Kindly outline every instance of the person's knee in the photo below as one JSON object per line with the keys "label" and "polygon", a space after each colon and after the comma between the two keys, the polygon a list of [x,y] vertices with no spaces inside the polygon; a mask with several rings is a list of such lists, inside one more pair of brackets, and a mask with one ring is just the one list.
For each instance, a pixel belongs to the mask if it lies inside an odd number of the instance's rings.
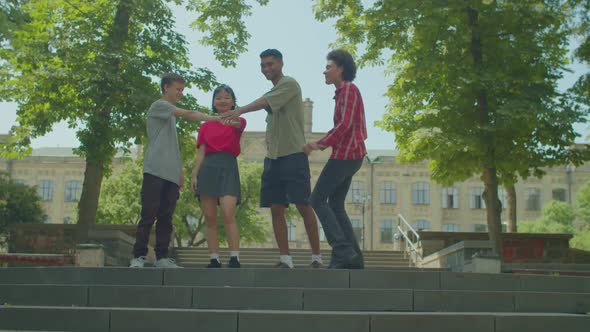
{"label": "person's knee", "polygon": [[273,220],[276,218],[284,218],[285,214],[285,207],[280,205],[274,204],[271,207],[271,214],[273,218]]}
{"label": "person's knee", "polygon": [[324,206],[328,205],[327,199],[326,197],[322,197],[318,195],[314,194],[312,194],[309,199],[310,203],[314,210],[316,210],[321,207]]}
{"label": "person's knee", "polygon": [[235,225],[236,223],[235,219],[235,215],[230,213],[231,214],[224,214],[223,217],[224,224],[227,226]]}
{"label": "person's knee", "polygon": [[336,201],[338,202],[330,201],[328,204],[330,208],[335,212],[333,213],[341,213],[345,211],[345,204],[342,202]]}

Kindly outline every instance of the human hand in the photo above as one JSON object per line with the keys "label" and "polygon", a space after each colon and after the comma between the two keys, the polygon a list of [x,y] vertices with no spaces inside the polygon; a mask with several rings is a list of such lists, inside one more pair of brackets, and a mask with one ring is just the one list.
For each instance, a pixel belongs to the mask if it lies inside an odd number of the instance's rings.
{"label": "human hand", "polygon": [[230,112],[227,112],[221,115],[225,121],[230,121],[228,122],[237,121],[239,122],[239,118],[242,113],[240,109],[241,108],[236,108],[236,109]]}
{"label": "human hand", "polygon": [[191,181],[190,186],[191,184],[191,190],[194,192],[196,192],[197,188],[197,177],[196,175],[191,177]]}
{"label": "human hand", "polygon": [[303,150],[306,155],[310,155],[310,154],[313,150],[317,150],[318,149],[317,144],[316,142],[309,142],[304,145]]}

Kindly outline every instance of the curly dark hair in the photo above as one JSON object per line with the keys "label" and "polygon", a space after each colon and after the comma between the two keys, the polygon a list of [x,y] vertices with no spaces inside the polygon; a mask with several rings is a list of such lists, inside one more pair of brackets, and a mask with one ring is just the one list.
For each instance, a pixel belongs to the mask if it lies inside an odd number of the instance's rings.
{"label": "curly dark hair", "polygon": [[231,109],[235,109],[236,105],[236,97],[234,92],[232,88],[226,84],[222,84],[215,89],[213,93],[212,102],[212,110],[214,113],[218,113],[214,105],[216,95],[222,91],[224,91],[230,94],[233,100],[234,104]]}
{"label": "curly dark hair", "polygon": [[347,81],[353,81],[356,76],[357,67],[355,62],[350,53],[342,49],[337,49],[328,53],[327,60],[331,60],[338,66],[343,68],[343,79]]}
{"label": "curly dark hair", "polygon": [[175,73],[167,73],[161,76],[161,85],[160,83],[162,93],[164,93],[164,86],[169,85],[174,82],[186,83],[185,79],[180,75]]}

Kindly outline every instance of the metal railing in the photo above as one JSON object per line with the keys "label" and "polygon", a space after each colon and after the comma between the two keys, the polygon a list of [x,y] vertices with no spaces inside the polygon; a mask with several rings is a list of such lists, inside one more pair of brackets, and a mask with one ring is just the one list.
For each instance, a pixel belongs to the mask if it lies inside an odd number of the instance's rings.
{"label": "metal railing", "polygon": [[[409,256],[411,258],[412,264],[416,265],[416,261],[422,258],[421,243],[419,234],[416,231],[408,222],[401,213],[398,213],[398,227],[397,225],[398,233],[404,238],[405,247],[404,254]],[[414,238],[412,240],[408,235],[408,230]]]}

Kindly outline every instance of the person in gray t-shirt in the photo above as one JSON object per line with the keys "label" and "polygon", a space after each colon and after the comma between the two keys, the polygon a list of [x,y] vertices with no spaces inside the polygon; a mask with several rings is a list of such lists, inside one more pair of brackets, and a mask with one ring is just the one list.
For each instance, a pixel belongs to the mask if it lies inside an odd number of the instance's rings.
{"label": "person in gray t-shirt", "polygon": [[130,267],[143,267],[146,259],[150,231],[157,218],[155,251],[156,259],[155,267],[174,268],[178,267],[173,260],[167,258],[172,229],[172,217],[183,181],[182,162],[180,154],[176,128],[176,116],[193,121],[220,121],[219,116],[212,116],[199,112],[181,109],[173,105],[182,99],[185,85],[185,80],[179,75],[171,73],[163,75],[161,82],[162,98],[154,102],[150,107],[147,113],[147,125],[148,145],[144,160],[141,200],[142,204],[141,218],[137,226],[136,238]]}

